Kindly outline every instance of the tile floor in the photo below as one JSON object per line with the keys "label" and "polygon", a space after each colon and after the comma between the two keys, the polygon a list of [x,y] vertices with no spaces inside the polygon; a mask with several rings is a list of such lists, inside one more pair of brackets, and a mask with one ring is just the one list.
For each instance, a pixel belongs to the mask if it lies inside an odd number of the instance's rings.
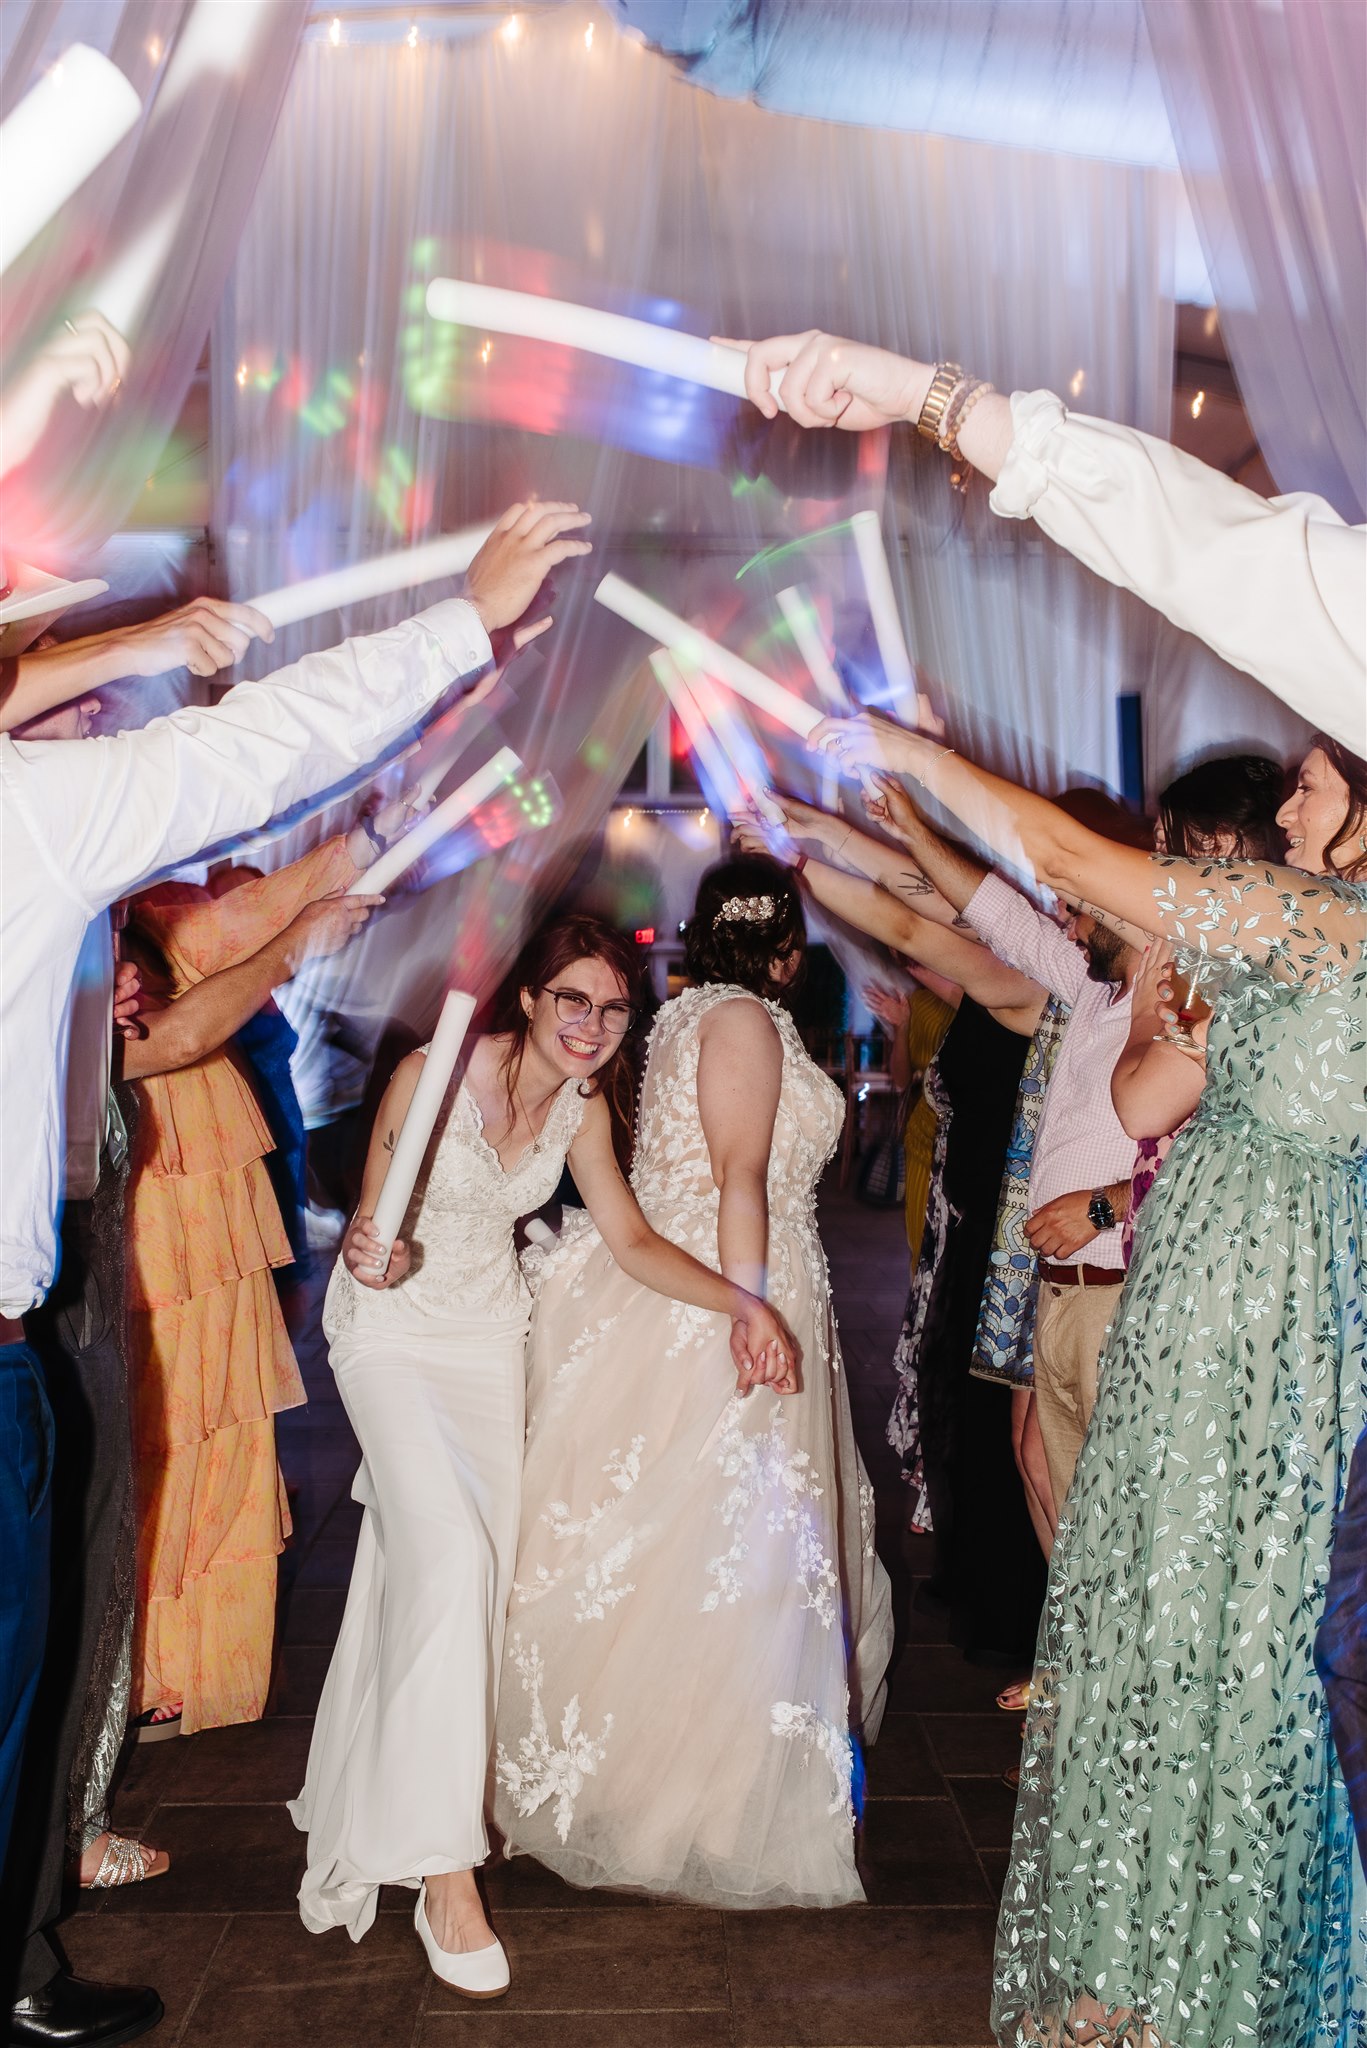
{"label": "tile floor", "polygon": [[305,1934],[294,1907],[302,1846],[281,1803],[301,1785],[312,1717],[340,1616],[359,1516],[348,1496],[357,1452],[318,1343],[301,1347],[311,1403],[280,1421],[281,1457],[295,1498],[296,1540],[281,1564],[281,1657],[269,1716],[262,1725],[211,1732],[135,1750],[119,1791],[118,1819],[170,1851],[175,1867],[165,1880],[84,1902],[62,1930],[71,1961],[82,1974],[156,1984],[167,2006],[157,2048],[289,2048],[311,2042],[334,2048],[988,2048],[987,1985],[997,1896],[1004,1876],[1013,1802],[999,1775],[1018,1755],[1017,1723],[993,1709],[1002,1674],[968,1667],[913,1598],[926,1549],[899,1536],[899,1483],[881,1433],[890,1403],[890,1357],[906,1290],[906,1253],[899,1214],[870,1211],[832,1190],[822,1210],[858,1432],[880,1500],[880,1545],[893,1570],[904,1639],[882,1736],[869,1758],[864,1863],[869,1905],[830,1912],[727,1914],[574,1891],[528,1862],[492,1871],[487,1889],[513,1967],[513,1991],[495,2006],[466,2006],[427,1972],[411,1928],[411,1894],[391,1893],[364,1942]]}

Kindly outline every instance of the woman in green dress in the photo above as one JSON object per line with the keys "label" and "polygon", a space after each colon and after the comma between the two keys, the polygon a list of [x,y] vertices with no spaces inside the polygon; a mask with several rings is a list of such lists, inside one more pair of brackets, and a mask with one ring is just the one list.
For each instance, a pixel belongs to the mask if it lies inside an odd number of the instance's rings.
{"label": "woman in green dress", "polygon": [[812,735],[847,761],[906,772],[1064,899],[1083,901],[1221,963],[1202,1101],[1141,1212],[1130,1275],[1103,1353],[1099,1397],[1054,1550],[1028,1721],[1012,1858],[999,1923],[992,2017],[1001,2048],[1360,2048],[1367,2035],[1367,1892],[1312,1652],[1346,1467],[1367,1414],[1367,912],[1362,817],[1342,836],[1360,766],[1326,743],[1313,747],[1285,815],[1295,868],[1151,858],[1096,837],[1051,805],[878,718],[826,723]]}

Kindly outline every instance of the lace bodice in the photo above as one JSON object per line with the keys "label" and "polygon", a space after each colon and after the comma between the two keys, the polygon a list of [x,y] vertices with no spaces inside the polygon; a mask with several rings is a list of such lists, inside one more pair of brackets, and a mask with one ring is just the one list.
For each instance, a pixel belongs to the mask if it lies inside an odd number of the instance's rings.
{"label": "lace bodice", "polygon": [[485,1136],[479,1105],[463,1081],[452,1103],[414,1207],[410,1206],[405,1235],[414,1248],[414,1267],[398,1286],[379,1291],[358,1286],[339,1257],[328,1290],[322,1323],[330,1340],[351,1326],[382,1326],[413,1318],[512,1320],[529,1312],[530,1298],[514,1249],[515,1221],[542,1206],[556,1190],[586,1102],[573,1078],[558,1091],[538,1136],[507,1171]]}
{"label": "lace bodice", "polygon": [[[715,1220],[718,1198],[698,1108],[699,1024],[709,1011],[730,1000],[760,1001],[733,985],[710,985],[688,990],[662,1008],[653,1030],[642,1097],[632,1183],[643,1210],[655,1226],[670,1235],[666,1219],[700,1207]],[[777,1004],[764,1003],[783,1044],[783,1074],[767,1179],[771,1221],[809,1225],[813,1218],[816,1186],[838,1140],[843,1118],[842,1094],[808,1056],[789,1013]]]}

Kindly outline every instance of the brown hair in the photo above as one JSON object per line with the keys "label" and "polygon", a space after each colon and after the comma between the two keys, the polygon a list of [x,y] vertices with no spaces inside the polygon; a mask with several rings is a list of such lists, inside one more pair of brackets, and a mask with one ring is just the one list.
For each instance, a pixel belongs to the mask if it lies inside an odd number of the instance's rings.
{"label": "brown hair", "polygon": [[[1320,749],[1348,787],[1348,803],[1343,821],[1334,837],[1327,843],[1324,856],[1326,871],[1354,881],[1367,880],[1367,849],[1361,842],[1367,835],[1367,762],[1337,740],[1323,733],[1313,735],[1308,751]],[[1336,851],[1355,839],[1358,843],[1356,852],[1339,867],[1332,858]]]}
{"label": "brown hair", "polygon": [[792,870],[761,854],[740,854],[708,870],[700,880],[692,916],[685,928],[685,969],[693,984],[734,984],[768,1000],[780,1000],[794,990],[798,977],[775,972],[775,965],[806,954],[806,931],[801,894]]}
{"label": "brown hair", "polygon": [[[530,1020],[520,1001],[522,990],[538,992],[555,982],[564,969],[580,959],[598,959],[619,976],[626,998],[639,1012],[644,998],[643,971],[637,947],[622,931],[596,916],[576,912],[557,917],[538,929],[524,945],[494,1000],[489,1029],[511,1040],[503,1064],[510,1120],[517,1119],[515,1091],[530,1032]],[[603,1095],[610,1111],[614,1149],[624,1171],[629,1167],[633,1147],[636,1074],[629,1048],[635,1027],[620,1039],[606,1063],[579,1085],[584,1096]]]}

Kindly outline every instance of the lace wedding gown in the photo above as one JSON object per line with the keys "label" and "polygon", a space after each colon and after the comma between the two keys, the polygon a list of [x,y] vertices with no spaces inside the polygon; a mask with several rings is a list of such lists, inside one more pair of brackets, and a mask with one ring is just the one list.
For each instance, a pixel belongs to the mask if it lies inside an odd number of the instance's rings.
{"label": "lace wedding gown", "polygon": [[342,1923],[359,1940],[374,1919],[379,1886],[476,1866],[488,1853],[483,1813],[505,1613],[516,1546],[524,1424],[525,1345],[530,1299],[513,1247],[514,1223],[553,1194],[584,1111],[576,1080],[556,1095],[539,1136],[507,1171],[484,1137],[478,1104],[462,1085],[440,1136],[417,1211],[403,1235],[414,1243],[415,1265],[403,1282],[383,1292],[358,1287],[339,1259],[323,1311],[334,1373],[365,1458],[353,1492],[365,1508],[344,1618],[317,1714],[303,1792],[289,1810],[309,1839],[300,1915],[313,1932]]}
{"label": "lace wedding gown", "polygon": [[[783,1077],[769,1170],[769,1294],[803,1346],[802,1391],[783,1399],[764,1388],[737,1399],[726,1318],[656,1296],[619,1271],[586,1217],[574,1217],[541,1272],[530,1350],[523,1529],[508,1625],[497,1725],[495,1818],[510,1854],[529,1853],[576,1884],[633,1887],[725,1906],[830,1905],[863,1898],[854,1862],[855,1728],[871,1741],[881,1718],[892,1631],[888,1580],[873,1551],[873,1498],[855,1445],[813,1202],[841,1125],[840,1095],[809,1058],[786,1011],[766,1004],[783,1042]],[[698,1024],[718,1004],[755,998],[732,986],[690,990],[662,1010],[651,1041],[632,1184],[653,1227],[716,1268],[718,1200],[697,1108]]]}

